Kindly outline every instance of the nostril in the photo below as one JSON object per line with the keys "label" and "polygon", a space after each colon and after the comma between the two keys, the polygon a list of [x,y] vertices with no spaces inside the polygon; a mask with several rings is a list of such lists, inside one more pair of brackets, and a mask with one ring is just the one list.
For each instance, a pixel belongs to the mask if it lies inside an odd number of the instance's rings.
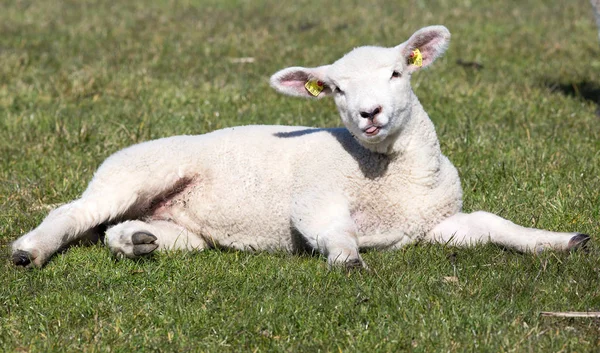
{"label": "nostril", "polygon": [[365,111],[360,112],[360,116],[364,118],[373,118],[381,112],[381,106],[379,106],[373,110],[369,112]]}

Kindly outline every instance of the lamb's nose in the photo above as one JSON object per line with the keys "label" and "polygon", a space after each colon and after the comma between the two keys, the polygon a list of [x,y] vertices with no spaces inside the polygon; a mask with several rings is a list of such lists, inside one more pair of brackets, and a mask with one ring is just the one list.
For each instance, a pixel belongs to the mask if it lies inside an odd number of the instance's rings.
{"label": "lamb's nose", "polygon": [[379,114],[381,111],[381,106],[379,106],[374,109],[373,108],[370,112],[368,111],[361,111],[360,113],[361,117],[365,118],[374,119],[378,113]]}

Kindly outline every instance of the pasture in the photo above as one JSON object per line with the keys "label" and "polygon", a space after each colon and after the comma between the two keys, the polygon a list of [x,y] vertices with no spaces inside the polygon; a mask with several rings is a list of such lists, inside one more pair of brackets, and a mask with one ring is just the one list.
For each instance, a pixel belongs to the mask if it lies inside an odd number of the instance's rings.
{"label": "pasture", "polygon": [[[600,45],[589,1],[384,1],[370,0],[345,2],[197,0],[193,1],[11,0],[0,3],[0,252],[0,351],[13,352],[79,351],[336,352],[466,352],[599,351],[600,318],[546,318],[541,311],[600,311]],[[328,271],[323,257],[267,253],[254,254],[217,250],[194,253],[169,252],[138,261],[116,261],[104,246],[74,247],[56,256],[42,269],[23,270],[10,264],[10,242],[37,225],[51,209],[79,196],[104,158],[126,146],[151,139],[180,134],[199,134],[234,125],[277,124],[329,127],[341,125],[333,102],[325,99],[316,102],[277,95],[267,84],[271,74],[287,66],[316,66],[331,62],[358,45],[395,46],[423,26],[442,23],[453,33],[449,50],[430,68],[413,76],[412,87],[436,126],[443,151],[457,167],[462,178],[465,211],[486,210],[525,226],[590,234],[589,252],[521,254],[490,245],[467,249],[421,244],[394,252],[369,252],[362,254],[371,271]]]}

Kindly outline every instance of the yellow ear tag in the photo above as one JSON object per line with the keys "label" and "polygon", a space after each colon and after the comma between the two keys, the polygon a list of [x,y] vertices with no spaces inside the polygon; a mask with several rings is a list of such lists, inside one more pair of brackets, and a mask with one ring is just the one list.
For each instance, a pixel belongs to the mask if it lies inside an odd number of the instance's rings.
{"label": "yellow ear tag", "polygon": [[422,54],[418,48],[412,51],[410,56],[409,63],[410,63],[418,67],[422,67],[423,63],[423,59]]}
{"label": "yellow ear tag", "polygon": [[324,87],[324,83],[320,81],[314,80],[310,80],[305,83],[305,87],[310,94],[316,97],[317,96],[323,91]]}

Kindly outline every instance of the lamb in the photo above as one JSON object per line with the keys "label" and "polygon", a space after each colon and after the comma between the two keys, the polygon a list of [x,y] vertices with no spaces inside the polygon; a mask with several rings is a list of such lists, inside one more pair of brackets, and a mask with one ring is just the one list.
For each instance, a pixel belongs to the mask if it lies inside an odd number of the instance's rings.
{"label": "lamb", "polygon": [[81,198],[53,210],[39,226],[12,243],[12,262],[19,266],[42,266],[59,250],[78,240],[106,231],[104,241],[117,257],[135,258],[166,249],[199,250],[218,247],[250,251],[317,251],[326,257],[329,265],[350,268],[366,267],[359,252],[365,249],[397,249],[418,241],[467,246],[488,242],[525,252],[537,252],[545,249],[570,250],[583,247],[590,238],[586,234],[554,232],[523,227],[488,212],[462,213],[462,190],[457,170],[441,152],[434,126],[409,85],[412,74],[432,64],[447,48],[451,34],[444,26],[430,26],[418,30],[405,43],[389,48],[368,46],[356,48],[332,64],[313,68],[291,67],[275,73],[270,81],[273,88],[284,94],[312,99],[333,96],[345,128],[326,129],[284,126],[256,126],[234,127],[198,136],[177,136],[141,143],[115,153],[100,166]]}

